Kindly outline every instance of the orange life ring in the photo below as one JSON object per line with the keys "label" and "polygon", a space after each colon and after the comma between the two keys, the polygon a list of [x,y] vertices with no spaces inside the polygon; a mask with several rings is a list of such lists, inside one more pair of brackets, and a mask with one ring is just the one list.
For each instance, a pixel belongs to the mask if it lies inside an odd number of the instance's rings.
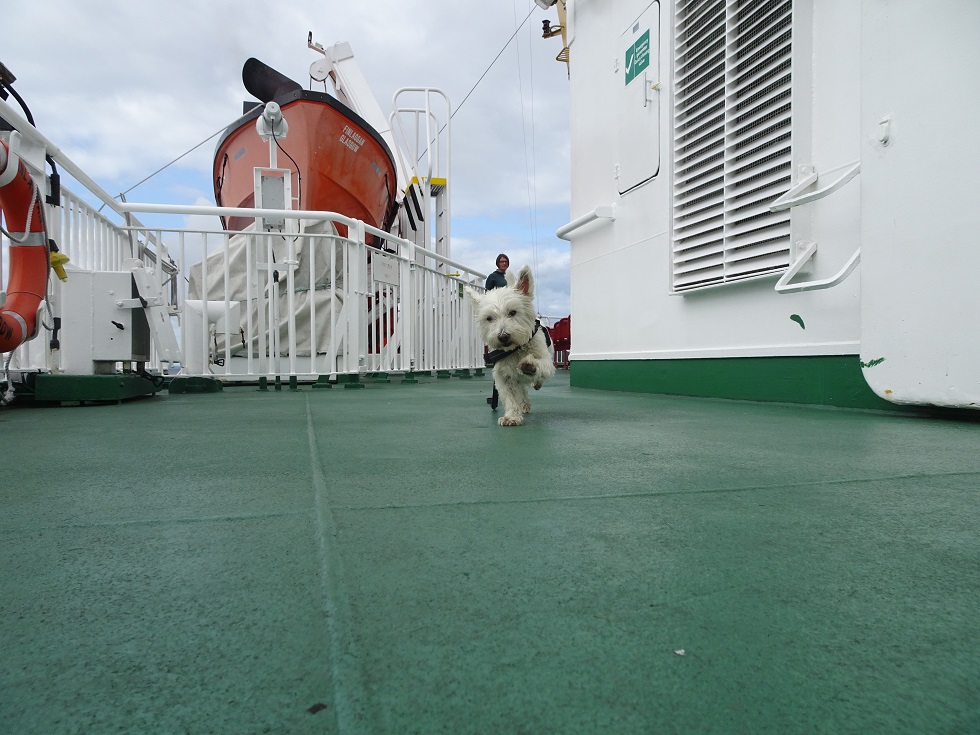
{"label": "orange life ring", "polygon": [[[44,210],[40,192],[23,161],[12,155],[6,142],[0,140],[0,209],[6,222],[6,229],[11,236],[9,252],[9,273],[6,302],[0,308],[0,353],[11,351],[37,335],[37,312],[41,302],[45,298],[49,269],[49,257],[48,240],[44,220]],[[16,172],[9,171],[13,165],[17,166]]]}

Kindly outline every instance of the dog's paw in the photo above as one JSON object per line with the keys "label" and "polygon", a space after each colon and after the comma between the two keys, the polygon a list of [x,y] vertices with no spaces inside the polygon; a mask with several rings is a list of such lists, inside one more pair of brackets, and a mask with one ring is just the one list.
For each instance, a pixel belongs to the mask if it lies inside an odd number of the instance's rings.
{"label": "dog's paw", "polygon": [[530,361],[523,361],[518,366],[520,371],[524,374],[529,376],[534,375],[537,371],[536,366]]}
{"label": "dog's paw", "polygon": [[519,416],[515,417],[507,416],[505,415],[498,420],[498,425],[503,426],[519,426],[523,424],[523,418]]}

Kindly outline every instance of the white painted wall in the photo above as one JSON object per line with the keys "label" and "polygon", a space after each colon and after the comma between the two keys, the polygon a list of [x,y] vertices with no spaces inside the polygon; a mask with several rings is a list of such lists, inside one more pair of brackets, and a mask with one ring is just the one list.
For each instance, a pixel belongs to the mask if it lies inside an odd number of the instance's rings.
{"label": "white painted wall", "polygon": [[[569,0],[572,167],[572,219],[601,205],[616,204],[616,221],[600,220],[571,233],[571,275],[574,359],[653,359],[733,356],[858,354],[860,333],[860,268],[834,289],[794,294],[775,293],[776,276],[681,294],[670,293],[671,51],[673,0],[659,3],[661,92],[653,94],[659,115],[661,165],[659,174],[651,181],[621,196],[614,168],[620,161],[621,98],[625,86],[621,71],[615,71],[623,35],[650,6],[649,0]],[[834,170],[860,159],[860,4],[849,0],[797,0],[794,12],[794,153],[796,165],[813,164],[821,175],[818,187],[830,181]],[[860,188],[856,179],[828,198],[792,211],[793,239],[819,243],[812,266],[796,280],[827,278],[839,270],[860,243]],[[636,139],[637,150],[650,142]],[[806,328],[789,318],[799,315]]]}
{"label": "white painted wall", "polygon": [[[974,0],[910,3],[864,0],[862,23],[862,64],[866,77],[876,81],[864,85],[862,117],[862,267],[866,271],[862,296],[862,359],[866,381],[882,398],[902,403],[980,408],[980,340],[976,339],[980,300],[977,278],[980,255],[980,202],[975,181],[980,159],[976,130],[980,109],[980,96],[975,78],[980,65],[980,4]],[[887,144],[879,139],[880,121],[888,117]]]}

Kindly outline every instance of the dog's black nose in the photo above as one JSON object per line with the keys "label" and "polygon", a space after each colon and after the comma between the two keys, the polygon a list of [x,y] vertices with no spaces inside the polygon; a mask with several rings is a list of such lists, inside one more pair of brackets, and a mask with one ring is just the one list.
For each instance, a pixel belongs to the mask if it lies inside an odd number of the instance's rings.
{"label": "dog's black nose", "polygon": [[498,341],[503,345],[509,345],[511,341],[511,337],[509,333],[503,332],[498,335]]}

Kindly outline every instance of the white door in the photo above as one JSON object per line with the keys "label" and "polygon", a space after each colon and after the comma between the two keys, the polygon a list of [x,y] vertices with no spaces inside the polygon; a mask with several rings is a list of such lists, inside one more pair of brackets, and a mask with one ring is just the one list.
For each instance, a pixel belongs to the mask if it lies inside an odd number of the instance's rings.
{"label": "white door", "polygon": [[617,161],[614,174],[617,178],[618,192],[623,194],[652,179],[660,172],[660,129],[659,122],[660,106],[659,21],[660,3],[654,1],[644,11],[621,35],[618,56],[613,65],[616,84],[619,88],[617,118]]}
{"label": "white door", "polygon": [[980,160],[980,3],[975,0],[933,0],[929,2],[863,0],[861,43],[862,108],[861,195],[861,360],[865,378],[877,395],[897,403],[980,408],[980,187],[977,183]]}

